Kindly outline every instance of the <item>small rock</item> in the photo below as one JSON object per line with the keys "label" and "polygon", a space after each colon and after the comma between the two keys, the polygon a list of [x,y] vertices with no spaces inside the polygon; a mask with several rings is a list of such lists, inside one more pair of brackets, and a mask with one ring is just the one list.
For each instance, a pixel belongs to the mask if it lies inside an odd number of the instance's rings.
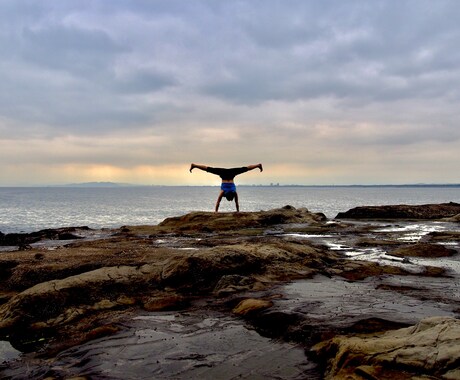
{"label": "small rock", "polygon": [[143,304],[143,308],[147,311],[173,310],[180,309],[183,305],[185,301],[183,297],[176,295],[163,295],[165,296],[152,297],[148,298]]}
{"label": "small rock", "polygon": [[115,301],[120,305],[126,305],[124,306],[135,305],[136,303],[136,299],[132,297],[130,297],[126,295],[122,295]]}
{"label": "small rock", "polygon": [[245,316],[252,313],[262,310],[267,309],[273,306],[273,303],[274,302],[260,299],[255,299],[249,298],[251,299],[246,299],[242,301],[233,309],[233,313],[241,316]]}
{"label": "small rock", "polygon": [[225,275],[221,277],[221,278],[214,289],[214,293],[218,295],[222,295],[236,292],[244,290],[248,290],[253,283],[255,283],[253,279],[246,276],[236,275]]}

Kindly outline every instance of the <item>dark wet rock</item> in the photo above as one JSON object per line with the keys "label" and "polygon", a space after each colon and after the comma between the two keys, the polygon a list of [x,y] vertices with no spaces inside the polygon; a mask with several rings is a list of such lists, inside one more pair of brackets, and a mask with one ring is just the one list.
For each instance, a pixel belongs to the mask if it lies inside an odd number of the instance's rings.
{"label": "dark wet rock", "polygon": [[149,311],[176,310],[179,310],[184,308],[188,304],[186,298],[178,294],[173,294],[165,292],[165,294],[159,293],[152,297],[147,297],[142,300],[144,310]]}
{"label": "dark wet rock", "polygon": [[[373,277],[385,275],[406,275],[410,273],[407,269],[399,266],[383,265],[374,262],[358,261],[345,261],[337,267],[335,267],[330,272],[351,281],[360,281],[370,277]],[[446,275],[444,268],[425,266],[423,272],[419,273],[420,276],[435,277]]]}
{"label": "dark wet rock", "polygon": [[431,232],[426,235],[423,240],[425,241],[434,242],[444,242],[448,243],[453,242],[460,242],[460,231],[443,231],[441,232]]}
{"label": "dark wet rock", "polygon": [[223,275],[216,285],[213,292],[215,294],[220,296],[243,291],[248,290],[254,285],[255,279],[251,277],[247,276],[243,276],[236,274],[231,275]]}
{"label": "dark wet rock", "polygon": [[337,215],[335,219],[383,219],[387,220],[396,219],[419,219],[424,220],[439,219],[456,216],[460,211],[460,204],[452,202],[448,203],[440,204],[410,205],[395,205],[373,206],[362,206],[351,209],[346,212],[342,212]]}
{"label": "dark wet rock", "polygon": [[401,247],[391,251],[390,254],[394,256],[401,257],[424,257],[431,258],[448,257],[457,254],[457,251],[438,244],[420,243],[410,245]]}
{"label": "dark wet rock", "polygon": [[397,246],[401,245],[401,241],[396,240],[378,239],[366,237],[360,239],[356,242],[356,246],[361,247],[368,247],[387,246]]}
{"label": "dark wet rock", "polygon": [[377,335],[337,336],[330,340],[321,343],[313,347],[313,351],[325,364],[327,368],[325,379],[411,379],[416,377],[421,378],[428,376],[446,379],[456,379],[460,373],[460,351],[457,346],[460,339],[460,320],[446,317],[433,317],[422,320],[414,326],[397,330],[390,331]]}
{"label": "dark wet rock", "polygon": [[29,233],[14,233],[4,234],[0,232],[0,246],[15,246],[24,247],[42,240],[68,240],[81,239],[82,237],[74,233],[78,232],[91,230],[86,226],[82,227],[70,227],[51,229],[46,229],[35,232]]}
{"label": "dark wet rock", "polygon": [[380,318],[373,317],[360,320],[348,327],[342,330],[342,333],[349,334],[364,334],[377,333],[397,329],[404,327],[408,327],[408,324],[400,322],[387,320]]}
{"label": "dark wet rock", "polygon": [[5,279],[9,279],[13,272],[13,268],[14,268],[20,263],[16,260],[7,260],[9,259],[0,261],[0,278]]}
{"label": "dark wet rock", "polygon": [[[265,311],[246,316],[250,324],[262,335],[271,338],[282,339],[304,344],[311,341],[310,337],[311,335],[312,326],[307,324],[303,325],[304,320],[300,314],[276,310],[274,311],[269,309]],[[308,329],[303,329],[304,325],[308,325]],[[305,330],[309,330],[309,334],[304,334]],[[309,338],[305,337],[308,335]]]}

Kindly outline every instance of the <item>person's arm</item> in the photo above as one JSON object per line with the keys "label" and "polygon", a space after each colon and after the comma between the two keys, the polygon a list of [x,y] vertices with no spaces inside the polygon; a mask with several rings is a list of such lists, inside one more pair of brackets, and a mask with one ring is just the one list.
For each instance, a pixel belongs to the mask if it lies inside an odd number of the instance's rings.
{"label": "person's arm", "polygon": [[224,194],[224,192],[222,189],[217,199],[216,205],[215,207],[215,211],[217,214],[220,204],[221,200]]}
{"label": "person's arm", "polygon": [[237,212],[239,212],[239,206],[238,195],[239,194],[235,193],[235,203]]}

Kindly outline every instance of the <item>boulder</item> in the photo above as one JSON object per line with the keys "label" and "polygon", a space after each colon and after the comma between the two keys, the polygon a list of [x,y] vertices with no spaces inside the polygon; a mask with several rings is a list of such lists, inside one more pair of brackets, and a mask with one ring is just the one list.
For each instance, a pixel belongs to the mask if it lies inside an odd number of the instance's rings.
{"label": "boulder", "polygon": [[163,231],[200,232],[225,231],[252,228],[265,228],[276,225],[294,223],[317,223],[327,219],[323,213],[311,213],[305,208],[301,208],[297,209],[291,206],[285,206],[285,207],[268,211],[229,213],[193,212],[179,217],[167,218],[157,226]]}
{"label": "boulder", "polygon": [[372,206],[366,206],[356,207],[345,212],[339,213],[336,217],[336,219],[417,219],[428,220],[452,217],[460,213],[460,204],[452,202],[451,203],[416,205],[394,205]]}
{"label": "boulder", "polygon": [[325,379],[407,379],[426,376],[448,379],[457,379],[460,372],[460,352],[459,348],[460,336],[460,320],[448,317],[432,317],[423,320],[414,326],[390,331],[380,334],[374,334],[351,336],[338,336],[314,346],[312,350],[322,362],[326,363],[327,369]]}

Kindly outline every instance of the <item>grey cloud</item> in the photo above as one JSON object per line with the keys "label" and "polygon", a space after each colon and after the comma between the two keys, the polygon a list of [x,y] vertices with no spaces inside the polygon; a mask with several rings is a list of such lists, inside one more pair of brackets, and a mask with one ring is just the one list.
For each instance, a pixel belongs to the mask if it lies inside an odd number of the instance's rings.
{"label": "grey cloud", "polygon": [[49,69],[66,71],[73,75],[81,76],[85,79],[93,77],[105,72],[113,71],[114,59],[116,55],[126,51],[128,49],[110,38],[107,34],[100,30],[85,30],[59,25],[53,25],[48,27],[35,30],[31,28],[25,28],[22,33],[23,37],[23,43],[21,46],[21,54],[28,63],[37,65]]}
{"label": "grey cloud", "polygon": [[144,70],[139,70],[126,76],[120,78],[116,78],[113,85],[115,89],[119,90],[125,93],[147,93],[154,92],[173,85],[176,84],[176,80],[170,75]]}
{"label": "grey cloud", "polygon": [[[242,24],[253,46],[243,45],[240,49],[247,49],[247,54],[232,54],[232,58],[224,63],[223,73],[230,72],[232,78],[223,78],[205,86],[205,90],[212,95],[238,103],[285,99],[308,99],[313,97],[332,96],[363,101],[380,101],[425,96],[444,96],[449,85],[435,78],[430,81],[427,77],[441,71],[448,73],[451,81],[459,79],[456,67],[460,61],[460,55],[451,48],[459,38],[459,29],[455,24],[460,7],[452,2],[415,2],[406,1],[397,5],[390,2],[354,2],[353,6],[348,2],[335,3],[329,8],[294,2],[295,7],[271,7],[260,11],[262,18],[257,18],[257,13],[251,14],[249,25]],[[404,86],[398,85],[394,79],[404,82]]]}
{"label": "grey cloud", "polygon": [[0,39],[9,43],[3,48],[9,52],[0,58],[0,80],[2,87],[0,94],[0,114],[9,119],[30,123],[48,125],[42,132],[48,134],[53,126],[64,133],[69,130],[79,133],[84,131],[94,133],[103,132],[104,129],[123,128],[136,125],[144,126],[153,121],[158,114],[158,107],[142,101],[134,103],[131,97],[158,91],[174,84],[174,78],[170,75],[159,71],[154,68],[134,68],[126,74],[118,75],[115,71],[118,60],[122,56],[130,53],[130,47],[113,39],[104,29],[86,29],[48,21],[45,14],[35,13],[46,18],[42,20],[26,20],[25,26],[20,23],[7,34],[0,32]]}

